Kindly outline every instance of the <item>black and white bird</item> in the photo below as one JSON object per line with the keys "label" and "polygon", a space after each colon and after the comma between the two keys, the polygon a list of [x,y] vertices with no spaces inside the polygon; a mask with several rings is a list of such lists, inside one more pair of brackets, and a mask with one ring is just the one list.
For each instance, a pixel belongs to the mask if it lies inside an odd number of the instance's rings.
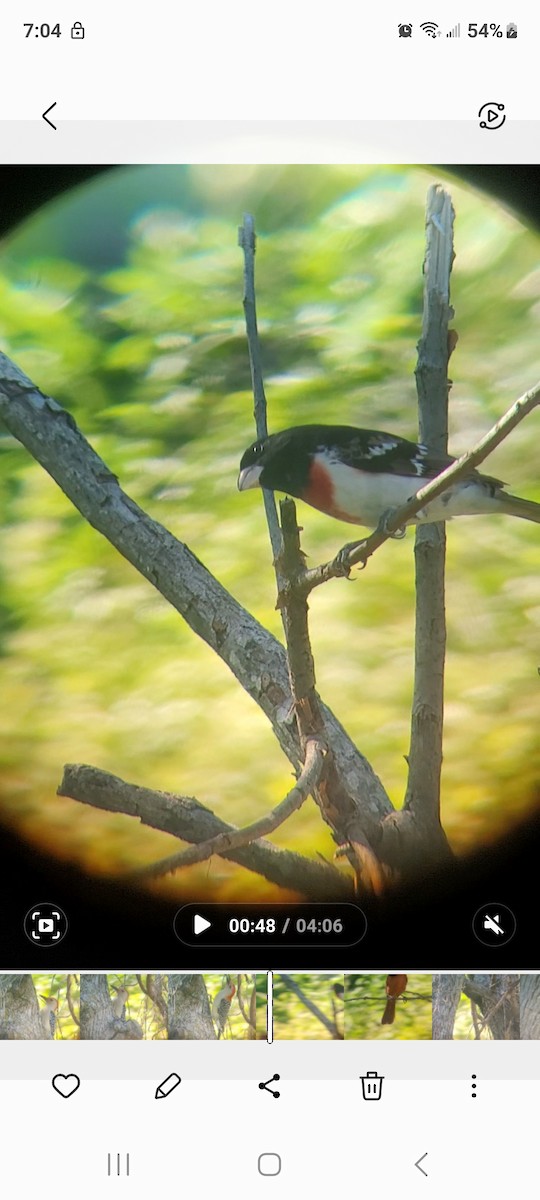
{"label": "black and white bird", "polygon": [[[253,443],[241,457],[238,490],[243,491],[257,486],[286,493],[337,519],[353,524],[376,528],[389,511],[402,505],[423,486],[456,460],[452,456],[433,456],[425,446],[385,432],[338,425],[304,425],[290,428]],[[505,492],[503,481],[471,469],[460,481],[450,487],[413,517],[409,524],[445,521],[454,517],[494,513],[504,514],[540,523],[540,504]]]}

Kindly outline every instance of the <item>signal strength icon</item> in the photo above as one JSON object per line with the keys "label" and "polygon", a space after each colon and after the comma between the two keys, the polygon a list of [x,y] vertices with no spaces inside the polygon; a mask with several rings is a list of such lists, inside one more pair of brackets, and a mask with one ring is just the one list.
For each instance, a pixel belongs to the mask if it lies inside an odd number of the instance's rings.
{"label": "signal strength icon", "polygon": [[446,36],[450,38],[460,38],[460,24],[458,23],[448,32]]}
{"label": "signal strength icon", "polygon": [[440,31],[437,23],[430,21],[428,21],[421,24],[420,27],[423,31],[427,33],[430,37],[435,38],[440,36]]}

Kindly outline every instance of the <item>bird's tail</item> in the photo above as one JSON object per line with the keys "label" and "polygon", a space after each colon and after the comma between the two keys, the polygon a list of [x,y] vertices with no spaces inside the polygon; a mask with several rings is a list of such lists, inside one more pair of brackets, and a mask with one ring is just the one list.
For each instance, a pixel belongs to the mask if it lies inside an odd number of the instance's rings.
{"label": "bird's tail", "polygon": [[396,1010],[396,998],[390,997],[387,1000],[381,1024],[393,1024],[394,1022]]}
{"label": "bird's tail", "polygon": [[538,523],[540,523],[540,503],[524,499],[505,492],[501,492],[499,498],[502,504],[502,511],[510,515]]}

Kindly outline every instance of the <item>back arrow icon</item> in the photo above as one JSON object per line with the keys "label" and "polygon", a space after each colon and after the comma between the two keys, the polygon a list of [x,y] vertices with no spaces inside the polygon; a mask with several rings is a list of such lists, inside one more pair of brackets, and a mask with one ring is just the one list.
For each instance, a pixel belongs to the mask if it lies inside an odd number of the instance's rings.
{"label": "back arrow icon", "polygon": [[54,125],[52,121],[49,120],[47,114],[51,112],[54,107],[55,107],[57,102],[53,102],[49,107],[42,115],[42,117],[52,128],[56,130],[56,125]]}
{"label": "back arrow icon", "polygon": [[417,1167],[427,1178],[427,1172],[420,1165],[420,1164],[427,1156],[428,1151],[427,1153],[426,1151],[415,1163],[415,1167]]}

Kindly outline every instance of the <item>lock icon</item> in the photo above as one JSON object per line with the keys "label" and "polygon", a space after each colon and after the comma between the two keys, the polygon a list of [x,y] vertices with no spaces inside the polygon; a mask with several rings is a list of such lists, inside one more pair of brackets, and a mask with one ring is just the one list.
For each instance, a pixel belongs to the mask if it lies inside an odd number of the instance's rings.
{"label": "lock icon", "polygon": [[73,26],[71,30],[71,39],[84,39],[84,28],[80,22],[76,21]]}

